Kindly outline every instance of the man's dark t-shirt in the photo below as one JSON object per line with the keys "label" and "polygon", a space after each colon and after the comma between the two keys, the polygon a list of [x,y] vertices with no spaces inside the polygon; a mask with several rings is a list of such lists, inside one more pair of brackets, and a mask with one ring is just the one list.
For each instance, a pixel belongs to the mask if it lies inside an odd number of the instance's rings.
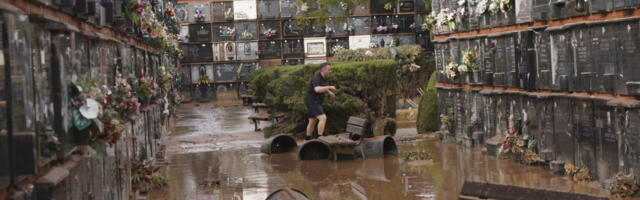
{"label": "man's dark t-shirt", "polygon": [[324,97],[324,93],[316,93],[314,89],[316,87],[321,86],[325,86],[327,85],[326,81],[323,76],[319,73],[316,73],[311,80],[307,93],[305,97],[305,104],[322,104]]}

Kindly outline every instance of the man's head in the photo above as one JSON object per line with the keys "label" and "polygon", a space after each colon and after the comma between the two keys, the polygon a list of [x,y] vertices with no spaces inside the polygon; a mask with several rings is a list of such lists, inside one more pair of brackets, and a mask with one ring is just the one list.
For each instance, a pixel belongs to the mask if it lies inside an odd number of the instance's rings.
{"label": "man's head", "polygon": [[320,71],[321,75],[325,78],[327,78],[331,72],[331,64],[326,62],[320,65]]}

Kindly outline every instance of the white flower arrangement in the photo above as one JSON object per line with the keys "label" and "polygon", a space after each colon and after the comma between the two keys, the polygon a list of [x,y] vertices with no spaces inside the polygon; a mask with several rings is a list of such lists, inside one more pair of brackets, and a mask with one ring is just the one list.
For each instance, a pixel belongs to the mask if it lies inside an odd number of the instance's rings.
{"label": "white flower arrangement", "polygon": [[445,68],[444,72],[446,77],[450,79],[454,79],[457,75],[458,71],[458,64],[454,62],[450,62]]}
{"label": "white flower arrangement", "polygon": [[461,65],[459,65],[457,69],[459,71],[457,72],[461,72],[465,73],[468,72],[468,68],[467,65],[463,64]]}
{"label": "white flower arrangement", "polygon": [[497,2],[501,0],[491,0],[491,2],[489,6],[489,11],[490,11],[494,14],[498,13],[500,11],[499,6],[499,2]]}
{"label": "white flower arrangement", "polygon": [[346,49],[341,45],[334,45],[336,46],[332,47],[332,52],[334,52],[334,53],[339,50]]}
{"label": "white flower arrangement", "polygon": [[476,15],[482,15],[482,14],[486,13],[487,9],[487,6],[488,0],[480,0],[477,5],[476,8]]}

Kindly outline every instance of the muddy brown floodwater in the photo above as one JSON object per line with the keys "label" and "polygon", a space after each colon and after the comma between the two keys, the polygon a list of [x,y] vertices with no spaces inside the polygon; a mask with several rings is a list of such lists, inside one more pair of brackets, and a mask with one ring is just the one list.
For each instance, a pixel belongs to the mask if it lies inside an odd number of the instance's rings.
{"label": "muddy brown floodwater", "polygon": [[[399,157],[387,157],[383,159],[352,160],[335,162],[329,161],[298,161],[294,153],[267,155],[259,152],[260,141],[264,140],[262,133],[253,131],[253,126],[246,118],[253,110],[247,107],[209,103],[198,106],[191,104],[181,105],[175,121],[174,130],[164,141],[167,146],[167,164],[164,169],[166,175],[170,182],[169,186],[161,191],[153,191],[148,199],[196,199],[200,200],[231,199],[265,199],[270,192],[286,187],[296,188],[313,199],[456,199],[465,180],[486,181],[493,183],[542,188],[559,191],[583,193],[604,196],[609,194],[597,184],[574,183],[566,177],[555,175],[539,167],[524,166],[507,159],[499,159],[491,158],[479,151],[464,148],[459,145],[444,143],[432,138],[420,137],[413,141],[402,142],[398,140]],[[402,159],[409,151],[426,150],[434,155],[433,161],[416,161],[406,162]]]}

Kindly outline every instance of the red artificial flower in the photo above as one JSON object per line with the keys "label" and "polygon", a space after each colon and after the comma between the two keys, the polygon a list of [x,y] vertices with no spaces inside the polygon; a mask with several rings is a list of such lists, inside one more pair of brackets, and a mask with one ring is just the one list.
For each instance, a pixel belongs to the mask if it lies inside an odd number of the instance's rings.
{"label": "red artificial flower", "polygon": [[143,76],[143,72],[141,70],[139,73],[139,78],[142,78]]}

